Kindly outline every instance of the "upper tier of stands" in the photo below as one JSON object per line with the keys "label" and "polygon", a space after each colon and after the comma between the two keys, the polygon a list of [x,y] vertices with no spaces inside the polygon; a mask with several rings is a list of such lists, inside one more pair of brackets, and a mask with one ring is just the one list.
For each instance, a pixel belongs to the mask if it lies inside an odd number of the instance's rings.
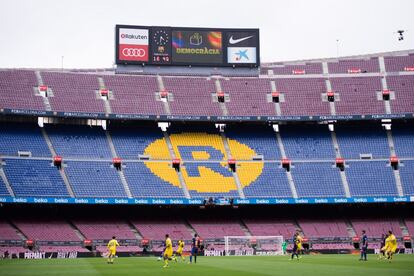
{"label": "upper tier of stands", "polygon": [[[130,127],[110,126],[106,131],[99,127],[67,125],[47,125],[41,132],[35,124],[2,122],[0,136],[0,195],[29,196],[73,197],[154,198],[179,198],[234,197],[263,198],[378,196],[414,195],[414,174],[413,129],[411,123],[396,123],[388,133],[394,142],[391,148],[386,132],[378,123],[360,124],[354,127],[347,124],[337,124],[334,132],[329,132],[327,125],[281,125],[278,136],[269,125],[245,125],[238,127],[231,124],[222,134],[213,128],[200,125],[196,126],[175,124],[165,133],[151,124],[137,125]],[[51,149],[63,158],[63,172],[54,165]],[[394,149],[400,160],[398,171],[394,170],[389,161]],[[335,157],[345,158],[345,167],[342,173],[335,165]],[[237,161],[236,174],[230,170],[227,162],[230,156]],[[180,174],[174,169],[171,162],[175,156],[181,160]],[[122,168],[119,172],[113,164],[114,154],[122,159]],[[291,161],[291,167],[288,173],[281,163],[283,157]]]}
{"label": "upper tier of stands", "polygon": [[[261,70],[262,75],[257,77],[187,76],[116,75],[111,71],[106,71],[102,74],[90,72],[4,69],[0,71],[0,108],[30,110],[39,110],[65,112],[90,112],[120,114],[169,115],[238,116],[281,116],[346,115],[386,114],[391,113],[414,113],[412,100],[414,96],[414,55],[410,50],[403,53],[387,53],[383,55],[310,61],[306,63],[302,62],[263,64]],[[381,94],[385,89],[391,92],[388,110]],[[46,85],[48,89],[48,99],[43,99],[39,90],[39,85]],[[332,107],[325,96],[329,90],[336,94]],[[276,104],[272,102],[271,92],[281,93],[280,102]],[[108,100],[102,100],[99,89],[108,89]],[[217,92],[226,94],[224,103],[217,103]],[[167,103],[160,100],[160,91],[169,93]]]}

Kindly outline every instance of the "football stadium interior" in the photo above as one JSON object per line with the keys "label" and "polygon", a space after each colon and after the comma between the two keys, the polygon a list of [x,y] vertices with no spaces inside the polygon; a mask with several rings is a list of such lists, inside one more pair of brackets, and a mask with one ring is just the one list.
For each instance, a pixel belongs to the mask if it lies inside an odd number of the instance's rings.
{"label": "football stadium interior", "polygon": [[[260,68],[240,70],[230,68],[223,74],[216,74],[199,68],[167,71],[116,72],[112,70],[94,70],[0,69],[0,254],[23,255],[28,252],[77,252],[79,256],[98,256],[106,251],[106,243],[115,235],[122,245],[118,249],[120,256],[161,254],[165,234],[169,233],[173,240],[183,239],[189,241],[196,232],[203,241],[204,250],[224,251],[224,236],[269,236],[280,235],[289,240],[297,229],[303,235],[306,252],[350,253],[358,249],[361,231],[366,230],[371,240],[370,251],[379,250],[381,234],[391,230],[396,234],[400,251],[410,253],[414,231],[414,50],[353,57],[261,64]],[[190,251],[190,241],[183,250]],[[264,245],[261,251],[272,250]]]}

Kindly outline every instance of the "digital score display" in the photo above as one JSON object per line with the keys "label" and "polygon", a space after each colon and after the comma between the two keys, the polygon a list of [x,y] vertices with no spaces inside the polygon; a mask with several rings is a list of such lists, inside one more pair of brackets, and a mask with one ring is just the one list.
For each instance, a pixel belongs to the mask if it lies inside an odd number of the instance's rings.
{"label": "digital score display", "polygon": [[116,25],[115,34],[115,55],[117,64],[148,65],[173,65],[189,66],[193,65],[204,66],[243,66],[256,67],[260,65],[259,29],[253,29],[191,28],[179,27],[144,26]]}

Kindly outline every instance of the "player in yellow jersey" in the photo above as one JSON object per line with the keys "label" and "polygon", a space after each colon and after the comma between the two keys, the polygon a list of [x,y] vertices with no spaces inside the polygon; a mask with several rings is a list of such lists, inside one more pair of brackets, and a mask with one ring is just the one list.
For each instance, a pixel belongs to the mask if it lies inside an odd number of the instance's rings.
{"label": "player in yellow jersey", "polygon": [[182,261],[185,261],[185,257],[182,255],[183,251],[183,249],[185,245],[184,241],[181,238],[178,242],[178,248],[175,253],[174,257],[175,259],[173,260],[177,261],[176,257],[179,256],[181,256]]}
{"label": "player in yellow jersey", "polygon": [[297,248],[297,252],[299,256],[297,257],[300,258],[301,258],[301,253],[303,256],[303,247],[302,245],[303,239],[300,235],[298,231],[297,234],[296,240]]}
{"label": "player in yellow jersey", "polygon": [[115,236],[113,236],[111,240],[108,242],[107,247],[109,252],[107,262],[109,264],[113,264],[115,255],[116,255],[116,247],[120,245],[119,244],[118,241],[117,241]]}
{"label": "player in yellow jersey", "polygon": [[386,240],[386,244],[385,255],[386,255],[388,260],[391,261],[395,252],[397,249],[397,240],[395,236],[392,232],[391,229],[388,233],[388,236]]}
{"label": "player in yellow jersey", "polygon": [[162,267],[166,268],[169,266],[168,261],[174,259],[172,256],[173,254],[172,242],[167,233],[165,236],[165,249],[163,254],[164,262],[164,266]]}

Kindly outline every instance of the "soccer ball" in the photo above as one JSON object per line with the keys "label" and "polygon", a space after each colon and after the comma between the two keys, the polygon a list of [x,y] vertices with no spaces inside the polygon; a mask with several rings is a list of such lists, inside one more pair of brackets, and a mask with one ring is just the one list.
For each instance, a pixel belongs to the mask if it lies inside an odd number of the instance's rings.
{"label": "soccer ball", "polygon": [[162,259],[163,258],[159,257],[158,256],[157,261],[161,261]]}

